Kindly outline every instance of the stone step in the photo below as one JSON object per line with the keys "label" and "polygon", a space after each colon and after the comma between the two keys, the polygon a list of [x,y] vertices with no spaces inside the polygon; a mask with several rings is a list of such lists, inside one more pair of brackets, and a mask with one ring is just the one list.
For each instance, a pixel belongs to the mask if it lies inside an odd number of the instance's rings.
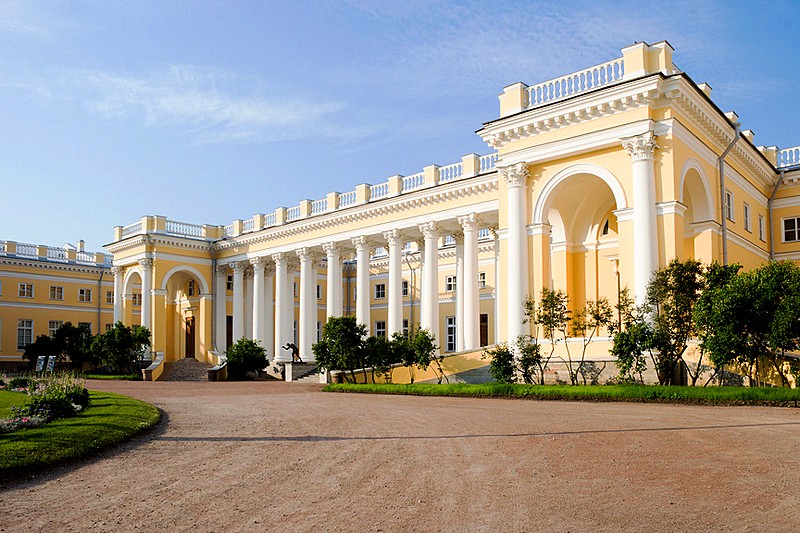
{"label": "stone step", "polygon": [[169,371],[168,381],[207,381],[207,376],[208,370],[212,365],[200,362],[193,358],[185,358],[169,364],[168,362],[164,372]]}

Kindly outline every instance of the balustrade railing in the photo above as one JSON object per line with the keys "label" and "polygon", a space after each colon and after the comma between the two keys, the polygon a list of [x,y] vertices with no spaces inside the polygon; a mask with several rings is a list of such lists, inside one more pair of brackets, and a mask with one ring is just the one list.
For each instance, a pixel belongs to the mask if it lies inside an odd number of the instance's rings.
{"label": "balustrade railing", "polygon": [[779,150],[777,153],[777,167],[782,168],[800,165],[800,146],[795,147]]}
{"label": "balustrade railing", "polygon": [[126,237],[132,235],[140,233],[142,229],[142,225],[141,221],[128,225],[122,228],[122,237]]}
{"label": "balustrade railing", "polygon": [[81,251],[76,252],[76,262],[94,263],[94,254],[89,252]]}
{"label": "balustrade railing", "polygon": [[339,198],[339,208],[347,207],[351,205],[355,204],[357,198],[356,191],[349,191],[349,192],[341,194]]}
{"label": "balustrade railing", "polygon": [[263,228],[265,228],[273,226],[276,224],[276,215],[274,212],[265,215],[264,218]]}
{"label": "balustrade railing", "polygon": [[608,62],[557,78],[534,85],[528,88],[529,100],[529,107],[535,107],[570,97],[624,79],[624,62],[621,57]]}
{"label": "balustrade railing", "polygon": [[67,254],[67,250],[62,248],[50,247],[46,247],[46,258],[53,260],[65,261],[68,259]]}
{"label": "balustrade railing", "polygon": [[370,186],[370,200],[374,200],[382,198],[388,195],[389,190],[388,183],[383,183],[379,184]]}
{"label": "balustrade railing", "polygon": [[301,213],[300,208],[300,206],[295,206],[287,209],[286,214],[286,219],[287,221],[291,221],[300,218]]}
{"label": "balustrade railing", "polygon": [[326,211],[328,203],[327,199],[319,199],[321,200],[316,200],[311,203],[311,215],[322,213]]}
{"label": "balustrade railing", "polygon": [[480,171],[483,172],[490,170],[494,168],[499,157],[497,153],[493,153],[495,154],[490,154],[479,157],[480,163]]}
{"label": "balustrade railing", "polygon": [[463,169],[462,163],[457,163],[449,165],[439,168],[439,182],[442,183],[451,181],[456,179],[462,175]]}
{"label": "balustrade railing", "polygon": [[16,248],[16,253],[17,255],[34,257],[38,256],[38,246],[33,244],[21,243],[17,243]]}
{"label": "balustrade railing", "polygon": [[169,220],[166,220],[165,225],[165,231],[167,234],[193,237],[203,237],[203,229],[202,225],[193,224]]}
{"label": "balustrade railing", "polygon": [[248,219],[243,221],[242,226],[242,232],[250,232],[254,231],[255,227],[255,223],[253,219]]}
{"label": "balustrade railing", "polygon": [[233,236],[234,232],[234,228],[233,224],[230,224],[223,227],[223,235],[224,237],[228,237]]}
{"label": "balustrade railing", "polygon": [[405,192],[416,189],[420,187],[424,184],[424,172],[423,172],[403,177],[401,181],[402,185],[402,191],[400,192]]}

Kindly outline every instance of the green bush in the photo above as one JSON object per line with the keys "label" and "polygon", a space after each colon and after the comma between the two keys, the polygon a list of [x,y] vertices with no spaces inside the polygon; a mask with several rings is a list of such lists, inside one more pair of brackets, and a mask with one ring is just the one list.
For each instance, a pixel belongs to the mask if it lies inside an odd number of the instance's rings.
{"label": "green bush", "polygon": [[263,369],[267,366],[267,358],[265,349],[256,341],[245,338],[241,338],[226,351],[227,360],[228,376],[232,379],[243,379],[251,372],[257,372]]}
{"label": "green bush", "polygon": [[89,403],[89,394],[84,386],[84,382],[68,373],[56,373],[37,377],[16,378],[20,379],[26,379],[29,385],[28,392],[29,399],[27,404],[20,408],[15,408],[14,412],[18,416],[24,416],[41,417],[48,421],[74,416],[77,412],[87,407]]}
{"label": "green bush", "polygon": [[15,377],[10,380],[6,387],[9,390],[26,388],[30,385],[32,380],[27,377]]}

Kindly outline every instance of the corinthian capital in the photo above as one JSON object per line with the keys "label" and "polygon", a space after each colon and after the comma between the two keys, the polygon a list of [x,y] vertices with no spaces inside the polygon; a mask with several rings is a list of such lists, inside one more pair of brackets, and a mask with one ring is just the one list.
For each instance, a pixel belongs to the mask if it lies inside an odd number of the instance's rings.
{"label": "corinthian capital", "polygon": [[363,251],[364,249],[368,249],[373,245],[365,236],[360,236],[351,238],[353,244],[356,248],[357,251]]}
{"label": "corinthian capital", "polygon": [[522,187],[529,175],[528,169],[526,163],[518,163],[516,164],[505,167],[499,169],[501,175],[509,187]]}
{"label": "corinthian capital", "polygon": [[391,245],[396,244],[403,244],[403,236],[399,230],[395,229],[384,231],[383,235],[387,242],[387,243]]}
{"label": "corinthian capital", "polygon": [[432,221],[430,222],[419,224],[419,228],[420,230],[426,238],[437,238],[439,234],[439,227],[437,223]]}
{"label": "corinthian capital", "polygon": [[144,269],[148,269],[152,268],[154,262],[152,258],[143,258],[138,261],[139,265]]}
{"label": "corinthian capital", "polygon": [[478,218],[475,213],[471,213],[464,216],[457,217],[458,222],[464,231],[473,231],[477,230],[480,222]]}
{"label": "corinthian capital", "polygon": [[634,162],[654,158],[654,150],[658,147],[656,143],[656,138],[652,131],[648,131],[643,134],[631,137],[623,138],[621,141],[623,147],[632,158]]}
{"label": "corinthian capital", "polygon": [[112,266],[111,269],[112,274],[116,276],[120,275],[124,273],[124,268],[120,266]]}

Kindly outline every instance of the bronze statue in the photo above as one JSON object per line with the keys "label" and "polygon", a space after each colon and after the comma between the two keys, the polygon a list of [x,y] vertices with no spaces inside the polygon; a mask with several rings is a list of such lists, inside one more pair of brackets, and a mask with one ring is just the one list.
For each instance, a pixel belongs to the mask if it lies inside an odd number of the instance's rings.
{"label": "bronze statue", "polygon": [[293,343],[288,343],[281,348],[286,350],[290,350],[292,354],[292,362],[298,362],[303,363],[299,355],[299,348]]}

